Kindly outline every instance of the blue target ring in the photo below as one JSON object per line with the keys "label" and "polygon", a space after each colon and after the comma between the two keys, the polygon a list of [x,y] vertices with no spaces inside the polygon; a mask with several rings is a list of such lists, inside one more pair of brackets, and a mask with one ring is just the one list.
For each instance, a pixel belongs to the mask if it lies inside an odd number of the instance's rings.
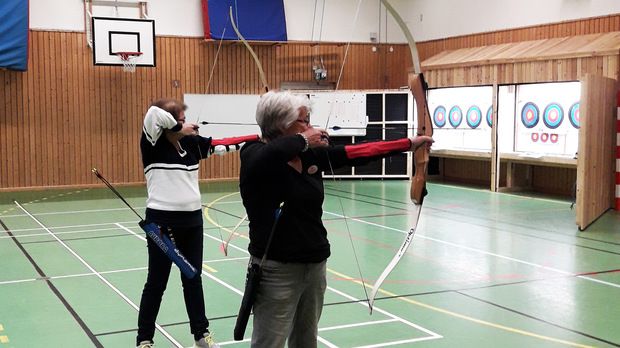
{"label": "blue target ring", "polygon": [[486,114],[486,121],[488,126],[491,127],[492,127],[492,114],[493,110],[492,106],[490,106],[487,111]]}
{"label": "blue target ring", "polygon": [[453,128],[457,128],[461,123],[463,118],[462,111],[459,106],[454,105],[450,110],[448,117],[450,123]]}
{"label": "blue target ring", "polygon": [[473,129],[476,129],[480,124],[482,120],[482,113],[479,107],[474,105],[468,109],[466,116],[466,121],[469,127]]}
{"label": "blue target ring", "polygon": [[521,120],[523,124],[526,128],[532,128],[536,126],[539,120],[539,110],[536,104],[531,102],[527,102],[523,107],[521,111]]}
{"label": "blue target ring", "polygon": [[563,121],[564,115],[564,111],[562,107],[557,103],[550,103],[545,109],[543,115],[543,121],[546,126],[551,129],[555,129],[559,127]]}
{"label": "blue target ring", "polygon": [[580,104],[581,103],[577,102],[570,107],[569,112],[569,120],[573,127],[577,129],[581,128],[580,127]]}
{"label": "blue target ring", "polygon": [[446,111],[445,107],[440,105],[440,106],[436,107],[433,114],[433,120],[435,124],[438,128],[441,128],[445,126],[446,122]]}

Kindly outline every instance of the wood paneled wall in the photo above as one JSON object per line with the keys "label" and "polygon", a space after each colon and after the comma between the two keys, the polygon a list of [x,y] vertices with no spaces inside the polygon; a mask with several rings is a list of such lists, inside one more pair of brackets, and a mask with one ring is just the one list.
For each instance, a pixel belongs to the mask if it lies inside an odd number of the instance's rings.
{"label": "wood paneled wall", "polygon": [[[0,189],[12,189],[71,185],[82,186],[99,184],[89,170],[95,166],[111,181],[117,183],[144,182],[138,147],[143,114],[152,100],[162,97],[182,98],[185,93],[241,94],[262,92],[258,73],[246,49],[240,44],[224,44],[219,54],[212,80],[207,91],[207,81],[218,47],[218,42],[206,43],[200,38],[156,37],[157,68],[138,68],[134,74],[122,72],[121,67],[93,66],[91,50],[85,44],[84,33],[47,31],[30,31],[28,72],[0,71]],[[406,70],[411,66],[408,47],[401,45],[352,44],[350,48],[339,89],[371,89],[397,88],[407,84]],[[284,45],[253,45],[263,64],[271,88],[277,88],[282,81],[311,81],[312,56],[319,54],[324,58],[330,81],[337,80],[346,46],[342,44],[289,43]],[[525,40],[620,30],[620,14],[601,18],[459,37],[420,43],[419,48],[422,60],[443,50]],[[239,160],[235,154],[204,161],[200,178],[209,179],[235,178],[238,173]]]}
{"label": "wood paneled wall", "polygon": [[617,79],[620,73],[619,55],[564,59],[553,59],[541,61],[499,64],[434,70],[428,71],[426,75],[429,86],[433,88],[444,87],[502,84],[514,84],[561,81],[576,81],[582,79],[587,73]]}
{"label": "wood paneled wall", "polygon": [[482,33],[429,41],[421,43],[418,48],[422,60],[427,59],[445,50],[452,50],[461,48],[476,47],[498,44],[553,38],[620,31],[620,13],[606,16],[573,21],[568,21],[492,32]]}
{"label": "wood paneled wall", "polygon": [[[240,44],[224,44],[219,53],[213,76],[207,91],[207,85],[218,47],[218,42],[207,43],[198,38],[160,37],[156,39],[157,55],[155,68],[138,67],[135,73],[124,73],[120,66],[93,66],[91,49],[85,46],[84,33],[31,31],[28,72],[0,71],[1,94],[0,99],[0,189],[99,184],[89,170],[95,166],[113,183],[135,183],[144,181],[138,146],[144,112],[153,100],[163,97],[182,99],[185,93],[242,94],[261,93],[262,87],[256,67],[247,50]],[[338,43],[315,45],[290,43],[285,45],[258,45],[254,47],[264,66],[270,88],[277,88],[281,81],[312,80],[312,55],[322,55],[331,81],[337,80],[346,46]],[[394,88],[406,84],[405,69],[408,51],[406,45],[392,45],[394,49],[391,53],[386,45],[373,52],[371,45],[355,44],[350,47],[339,89],[371,89]],[[201,179],[237,178],[239,169],[238,155],[234,154],[203,161]]]}

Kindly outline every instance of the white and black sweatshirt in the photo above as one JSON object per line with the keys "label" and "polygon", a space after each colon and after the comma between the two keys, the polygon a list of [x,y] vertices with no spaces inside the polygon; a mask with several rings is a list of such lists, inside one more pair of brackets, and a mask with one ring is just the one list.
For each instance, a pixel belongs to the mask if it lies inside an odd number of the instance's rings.
{"label": "white and black sweatshirt", "polygon": [[221,154],[238,150],[243,142],[259,139],[257,135],[220,139],[198,136],[184,136],[178,142],[178,150],[165,136],[164,130],[179,131],[182,127],[169,112],[155,106],[151,106],[145,115],[142,135],[140,145],[147,186],[148,195],[146,204],[147,208],[147,220],[171,226],[188,226],[202,224],[201,199],[198,182],[199,166],[199,161],[214,153]]}

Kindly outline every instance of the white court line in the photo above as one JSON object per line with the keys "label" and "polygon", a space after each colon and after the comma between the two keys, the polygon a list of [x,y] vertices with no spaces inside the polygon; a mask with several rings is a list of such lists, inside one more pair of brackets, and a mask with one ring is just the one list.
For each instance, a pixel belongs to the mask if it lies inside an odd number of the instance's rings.
{"label": "white court line", "polygon": [[[55,232],[56,235],[60,235],[73,234],[80,233],[97,232],[113,230],[118,230],[118,228],[114,227],[112,228],[91,229],[89,230],[81,230],[62,232]],[[46,236],[49,234],[47,233],[37,233],[33,234],[8,236],[10,235],[4,236],[0,236],[0,239],[5,239],[20,238],[31,237]],[[38,230],[43,230],[41,229],[35,229]],[[15,231],[10,231],[13,232]]]}
{"label": "white court line", "polygon": [[[38,216],[52,215],[73,214],[92,213],[96,213],[116,211],[122,211],[126,210],[130,212],[132,211],[126,207],[118,208],[95,209],[81,210],[59,211],[52,211],[37,213]],[[219,205],[232,204],[239,204],[243,201],[226,201],[224,202],[218,202]],[[11,215],[0,215],[4,218],[11,217],[25,217],[21,214],[13,214]],[[146,208],[145,206],[134,206],[134,210],[142,210]]]}
{"label": "white court line", "polygon": [[[394,319],[395,321],[399,321],[418,329],[430,335],[431,337],[426,339],[442,338],[443,337],[435,333],[388,312],[376,307],[372,307],[376,311]],[[202,274],[213,280],[243,297],[243,292],[202,269]],[[146,240],[146,238],[134,232],[130,229],[118,223],[115,223],[118,227],[128,232],[142,240]],[[328,289],[346,298],[359,302],[360,300],[328,286]],[[241,341],[234,341],[218,342],[222,346],[236,344],[250,341],[250,339],[246,339]],[[319,336],[316,338],[322,343],[332,348],[337,348],[339,347]],[[234,248],[247,254],[250,254],[247,250],[239,247],[232,243],[228,246]],[[203,233],[204,236],[211,239],[219,242],[223,242],[222,239]],[[367,307],[367,304],[361,303],[360,304]]]}
{"label": "white court line", "polygon": [[[209,273],[207,272],[203,269],[201,269],[201,273],[209,278],[210,278],[225,287],[241,296],[243,295],[243,292],[229,284],[213,276]],[[146,241],[146,237],[145,237],[134,232],[131,229],[124,226],[119,223],[115,223],[118,227],[128,232],[143,241]]]}
{"label": "white court line", "polygon": [[[64,211],[60,211],[42,212],[36,214],[39,216],[55,215],[68,214],[72,214],[93,213],[119,211],[125,210],[130,211],[130,208],[108,208],[104,209],[96,209],[80,210]],[[13,214],[11,215],[2,215],[2,217],[25,217],[21,214]],[[146,208],[144,207],[136,207],[139,208]]]}
{"label": "white court line", "polygon": [[373,348],[384,347],[388,346],[401,345],[407,343],[411,343],[430,340],[436,339],[436,337],[432,337],[426,336],[428,337],[423,337],[414,339],[395,341],[384,343],[376,344],[372,345],[360,346],[354,347],[357,348]]}
{"label": "white court line", "polygon": [[[420,234],[416,234],[415,238],[420,238],[448,245],[482,254],[496,257],[542,269],[557,273],[582,279],[618,288],[620,288],[620,284],[612,283],[581,275],[551,267],[546,266],[530,262],[507,256],[483,250],[454,243]],[[408,233],[408,231],[362,220],[358,218],[346,217],[349,220],[357,221],[361,223],[386,229],[406,234]],[[325,213],[343,218],[346,218],[342,215],[325,211]]]}
{"label": "white court line", "polygon": [[322,328],[319,328],[318,332],[326,331],[330,331],[334,330],[350,328],[357,327],[374,325],[387,323],[394,322],[398,321],[398,319],[387,319],[383,320],[371,321],[357,323],[353,324],[340,325]]}
{"label": "white court line", "polygon": [[331,348],[340,348],[327,340],[319,336],[317,336],[317,340],[327,346]]}
{"label": "white court line", "polygon": [[[587,276],[579,275],[559,269],[541,265],[518,259],[466,246],[426,236],[422,234],[416,234],[416,237],[425,239],[467,250],[509,260],[512,261],[528,265],[533,267],[545,269],[557,273],[569,276],[574,276],[583,279],[609,286],[620,288],[620,284],[611,283]],[[374,226],[406,234],[407,231],[402,230],[383,225],[362,220],[358,218],[347,217],[347,219]],[[56,229],[95,226],[99,226],[113,224],[111,223],[101,223],[97,224],[91,224],[75,225],[59,227],[52,227]],[[340,214],[325,211],[325,213],[339,217],[344,219],[344,216]],[[39,230],[39,228],[35,229],[22,229],[12,230],[12,232]],[[136,223],[129,220],[129,222],[114,223],[117,224],[125,224]],[[0,239],[5,238],[11,238],[8,236],[0,236]],[[25,236],[19,236],[20,238],[32,236],[30,234]],[[232,201],[227,203],[237,203]],[[108,209],[111,210],[120,210],[118,209]]]}
{"label": "white court line", "polygon": [[[115,224],[117,223],[109,222],[108,223],[86,224],[77,225],[55,226],[48,226],[48,228],[54,229],[56,235],[72,233],[83,232],[90,232],[110,230],[115,230],[119,228]],[[24,238],[36,236],[41,236],[48,235],[47,233],[27,234],[19,235],[15,235],[15,234],[19,232],[42,231],[46,230],[42,228],[26,228],[24,229],[12,229],[11,232],[16,236],[14,237]],[[113,225],[116,227],[110,228],[93,229],[83,230],[61,232],[58,232],[58,230],[77,228],[91,227],[100,226],[105,226],[107,225]],[[137,224],[137,221],[124,221],[122,222],[116,222],[122,224]],[[13,237],[6,235],[8,236],[0,236],[0,239],[8,239]]]}
{"label": "white court line", "polygon": [[[14,201],[17,206],[21,209],[36,222],[43,228],[48,231],[50,235],[51,235],[64,247],[74,256],[85,266],[92,272],[102,281],[115,292],[130,305],[135,309],[139,310],[138,306],[134,303],[118,289],[100,274],[89,264],[58,237],[54,235],[54,233],[46,227],[36,218],[32,215],[16,201]],[[158,324],[156,324],[156,328],[177,347],[183,347],[180,343],[176,341],[173,337]]]}
{"label": "white court line", "polygon": [[[37,278],[26,279],[6,281],[0,281],[0,285],[17,283],[21,283],[35,281],[43,279],[53,280],[57,279],[74,278],[80,277],[91,276],[96,275],[96,273],[88,272],[86,273],[82,273],[69,275],[55,276],[48,277],[42,278],[41,277]],[[97,272],[100,274],[106,274],[128,272],[142,270],[146,270],[146,267],[139,267],[135,268],[132,268],[116,270]]]}
{"label": "white court line", "polygon": [[[395,315],[379,308],[373,307],[373,312],[377,312],[396,320],[409,326],[414,328],[427,334],[433,338],[442,338],[444,337],[434,332]],[[328,286],[327,288],[331,291],[339,295],[357,303],[362,306],[369,308],[368,303],[364,302],[360,299],[356,298],[345,293]]]}
{"label": "white court line", "polygon": [[[100,274],[108,274],[129,272],[146,270],[148,267],[136,267],[130,268],[97,272]],[[73,278],[89,276],[95,275],[95,273],[89,272],[85,273],[67,275],[45,277],[45,279],[53,280],[58,279]],[[14,280],[4,281],[0,281],[0,285],[31,282],[39,280],[44,279],[40,277],[38,278],[34,278]],[[248,260],[250,257],[236,257],[238,258],[220,259],[216,259],[204,261],[203,263],[216,263],[232,261],[243,260]]]}
{"label": "white court line", "polygon": [[[107,223],[85,224],[74,225],[54,226],[48,226],[48,228],[52,228],[55,230],[59,230],[79,227],[80,228],[85,227],[102,226],[109,225],[113,225],[116,223],[108,222]],[[44,231],[46,230],[42,228],[26,228],[24,229],[11,229],[11,232],[15,233],[16,232],[39,231],[43,230]],[[123,222],[119,222],[117,223],[125,224],[138,223],[135,221],[127,221]],[[23,235],[23,238],[24,237],[31,236],[29,235]]]}

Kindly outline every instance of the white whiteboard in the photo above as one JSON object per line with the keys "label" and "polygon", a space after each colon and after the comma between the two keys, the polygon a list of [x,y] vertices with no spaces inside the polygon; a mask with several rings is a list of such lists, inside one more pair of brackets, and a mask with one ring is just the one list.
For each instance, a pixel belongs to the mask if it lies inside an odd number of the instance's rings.
{"label": "white whiteboard", "polygon": [[[184,101],[188,106],[186,113],[186,121],[194,123],[209,122],[209,124],[200,125],[200,135],[219,138],[251,134],[260,134],[260,130],[256,123],[255,116],[256,108],[260,95],[220,94],[184,94]],[[366,113],[366,92],[336,92],[326,92],[298,93],[304,95],[308,95],[311,102],[311,124],[319,128],[330,128],[335,126],[342,127],[339,131],[328,129],[330,136],[365,136],[368,120]]]}
{"label": "white whiteboard", "polygon": [[[311,122],[315,127],[327,129],[330,136],[365,136],[368,119],[366,112],[366,92],[319,92],[319,93],[309,93],[312,109],[311,118]],[[338,130],[331,129],[336,126],[341,128]]]}
{"label": "white whiteboard", "polygon": [[260,95],[235,95],[213,94],[184,94],[184,101],[188,106],[186,113],[186,122],[193,123],[197,123],[205,121],[212,124],[200,125],[199,131],[202,136],[218,138],[222,138],[243,135],[256,134],[260,134],[260,129],[256,124],[255,118],[256,108]]}

